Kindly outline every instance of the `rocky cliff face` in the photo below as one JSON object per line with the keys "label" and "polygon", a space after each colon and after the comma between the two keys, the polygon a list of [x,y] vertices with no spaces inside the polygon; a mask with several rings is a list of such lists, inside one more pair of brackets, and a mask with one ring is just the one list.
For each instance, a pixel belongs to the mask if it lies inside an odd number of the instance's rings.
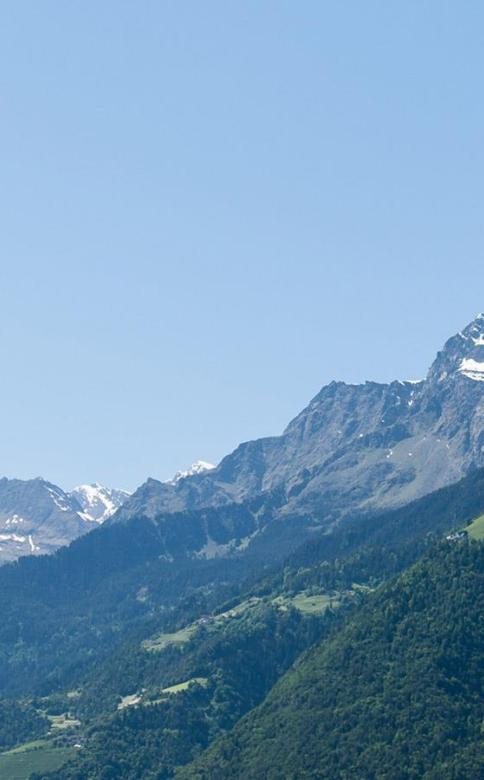
{"label": "rocky cliff face", "polygon": [[479,315],[463,332],[451,338],[437,356],[424,381],[396,381],[389,384],[368,383],[356,385],[334,382],[323,388],[304,410],[290,423],[282,435],[244,443],[222,461],[216,469],[167,484],[151,479],[137,491],[113,517],[111,522],[122,522],[138,514],[153,518],[165,513],[245,501],[270,491],[284,492],[286,502],[277,510],[280,517],[312,514],[325,524],[347,513],[400,505],[457,480],[473,468],[484,465],[484,315]]}

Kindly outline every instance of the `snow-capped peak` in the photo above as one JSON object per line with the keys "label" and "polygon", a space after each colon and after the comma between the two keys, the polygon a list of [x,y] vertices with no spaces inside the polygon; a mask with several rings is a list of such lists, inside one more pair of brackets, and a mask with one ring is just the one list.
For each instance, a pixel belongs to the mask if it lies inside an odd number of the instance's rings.
{"label": "snow-capped peak", "polygon": [[168,484],[175,484],[181,480],[192,476],[199,475],[212,470],[216,468],[216,466],[212,464],[202,460],[198,460],[191,465],[188,469],[184,471],[180,471],[176,472],[173,478],[167,481]]}
{"label": "snow-capped peak", "polygon": [[124,490],[107,488],[97,483],[80,485],[73,489],[70,494],[79,503],[83,510],[82,515],[87,521],[94,522],[101,524],[117,510],[124,502],[129,497],[130,493]]}
{"label": "snow-capped peak", "polygon": [[471,324],[465,329],[461,335],[465,345],[460,363],[458,369],[460,373],[469,379],[480,382],[484,381],[484,315],[479,314]]}
{"label": "snow-capped peak", "polygon": [[429,372],[428,379],[440,383],[453,380],[457,377],[470,385],[484,382],[484,314],[479,314],[461,331],[447,341],[444,347],[438,354]]}

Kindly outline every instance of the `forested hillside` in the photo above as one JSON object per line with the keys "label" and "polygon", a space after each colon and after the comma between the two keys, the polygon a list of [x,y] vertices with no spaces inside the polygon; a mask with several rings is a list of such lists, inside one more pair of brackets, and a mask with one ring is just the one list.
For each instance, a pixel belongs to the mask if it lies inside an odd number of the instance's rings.
{"label": "forested hillside", "polygon": [[482,725],[484,714],[482,656],[484,641],[484,545],[466,540],[442,542],[410,570],[375,594],[349,623],[327,642],[322,642],[275,686],[266,701],[195,763],[176,774],[182,780],[228,780],[236,778],[270,780],[314,778],[373,780],[477,780],[482,777],[483,756]]}
{"label": "forested hillside", "polygon": [[[237,592],[229,601],[215,603],[209,614],[196,612],[208,599],[201,593],[179,603],[171,613],[170,623],[144,623],[145,633],[135,636],[84,671],[75,698],[65,702],[65,708],[83,724],[80,737],[83,747],[76,759],[56,773],[58,780],[156,778],[170,778],[180,765],[191,761],[244,715],[260,703],[280,677],[306,648],[332,633],[337,638],[340,626],[363,609],[361,620],[366,623],[380,603],[372,594],[427,552],[438,547],[442,532],[465,525],[483,511],[483,474],[477,472],[464,481],[397,511],[352,521],[310,545],[306,545],[271,574],[263,575]],[[455,548],[444,545],[446,554]]]}
{"label": "forested hillside", "polygon": [[[224,614],[209,624],[196,626],[193,636],[179,634],[177,638],[167,635],[156,637],[150,644],[128,648],[93,674],[75,707],[81,717],[91,723],[87,741],[75,760],[58,772],[55,777],[65,780],[98,779],[170,778],[179,764],[186,763],[261,701],[273,685],[301,652],[330,630],[335,617],[331,611],[325,616],[305,614],[293,607],[282,610],[275,604],[252,602],[232,614]],[[94,717],[99,707],[104,707],[104,716]],[[106,716],[106,709],[112,702],[112,714]]]}
{"label": "forested hillside", "polygon": [[163,543],[156,525],[148,521],[134,521],[126,526],[102,527],[51,556],[27,558],[0,568],[0,694],[17,695],[48,692],[80,681],[87,666],[106,655],[129,636],[145,636],[161,625],[170,626],[177,619],[172,610],[181,602],[183,615],[202,614],[232,592],[232,585],[247,576],[253,564],[244,560],[201,560],[180,558],[175,565],[163,557]]}
{"label": "forested hillside", "polygon": [[[425,547],[427,533],[440,533],[467,523],[484,512],[484,470],[479,470],[457,483],[398,510],[345,520],[330,533],[320,534],[288,558],[285,565],[268,567],[258,555],[240,554],[228,558],[198,559],[182,555],[173,561],[165,556],[166,525],[140,519],[99,529],[50,556],[27,558],[0,568],[0,694],[15,695],[49,693],[63,687],[81,684],[87,669],[129,639],[142,638],[157,630],[172,630],[214,609],[227,598],[247,591],[247,578],[255,582],[267,568],[274,572],[266,586],[262,580],[255,591],[280,589],[284,580],[291,579],[293,588],[350,586],[352,581],[380,580],[397,573],[414,561]],[[234,524],[247,515],[248,510],[234,506]],[[331,561],[338,561],[337,583],[331,584]],[[193,513],[176,516],[177,523],[189,526]],[[225,522],[229,522],[230,508],[224,510]],[[341,564],[343,560],[348,562],[346,574]],[[219,510],[213,510],[214,524]]]}
{"label": "forested hillside", "polygon": [[[4,691],[27,697],[21,707],[32,716],[12,744],[35,738],[46,727],[45,716],[50,717],[48,743],[69,748],[79,742],[78,752],[55,776],[57,780],[171,778],[179,766],[193,761],[245,715],[259,705],[300,654],[325,637],[338,637],[339,627],[363,609],[361,620],[367,622],[380,602],[372,595],[434,547],[446,532],[463,527],[484,513],[484,472],[478,470],[459,483],[395,511],[352,518],[302,546],[281,564],[268,569],[246,554],[227,559],[199,560],[183,556],[171,562],[163,555],[164,533],[155,522],[139,520],[100,529],[50,558],[25,559],[0,571],[4,620],[0,628],[1,676]],[[67,730],[62,740],[57,723]]]}
{"label": "forested hillside", "polygon": [[37,711],[31,704],[5,700],[0,702],[0,752],[24,741],[35,739],[45,734],[48,730],[49,726],[49,722],[45,715],[41,715]]}

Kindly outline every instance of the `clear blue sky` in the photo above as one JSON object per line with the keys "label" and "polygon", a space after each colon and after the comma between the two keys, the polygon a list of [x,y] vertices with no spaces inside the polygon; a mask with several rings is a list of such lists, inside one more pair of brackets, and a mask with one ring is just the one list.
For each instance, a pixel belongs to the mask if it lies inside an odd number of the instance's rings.
{"label": "clear blue sky", "polygon": [[0,324],[1,330],[0,473],[24,478],[41,474],[66,488],[85,480],[133,488],[149,475],[164,479],[199,457],[216,462],[242,440],[279,432],[325,382],[335,378],[353,382],[422,376],[442,342],[484,308],[484,99],[484,4],[436,0],[318,2],[110,0],[12,0],[3,4],[0,25]]}

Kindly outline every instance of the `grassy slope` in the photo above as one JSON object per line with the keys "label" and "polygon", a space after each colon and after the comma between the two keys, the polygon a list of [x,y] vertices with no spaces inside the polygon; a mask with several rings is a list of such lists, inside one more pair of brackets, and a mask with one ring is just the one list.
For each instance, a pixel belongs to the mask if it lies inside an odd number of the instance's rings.
{"label": "grassy slope", "polygon": [[469,535],[476,540],[480,540],[484,539],[484,514],[479,517],[466,529]]}
{"label": "grassy slope", "polygon": [[56,770],[69,760],[77,751],[73,748],[58,748],[45,741],[37,741],[16,748],[7,752],[0,754],[0,780],[27,780],[33,772],[44,772]]}

